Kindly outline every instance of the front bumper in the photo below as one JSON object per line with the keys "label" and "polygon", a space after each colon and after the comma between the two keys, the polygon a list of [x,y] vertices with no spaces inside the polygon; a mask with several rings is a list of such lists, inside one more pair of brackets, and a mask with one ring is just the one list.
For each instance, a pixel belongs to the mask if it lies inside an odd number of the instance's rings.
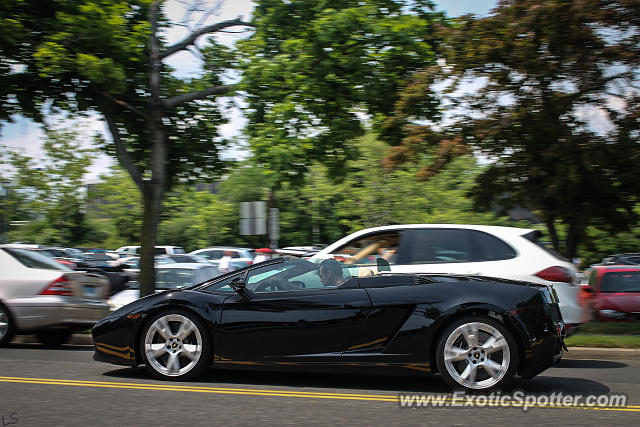
{"label": "front bumper", "polygon": [[5,302],[16,322],[16,329],[20,332],[27,332],[47,328],[51,328],[63,326],[78,329],[89,328],[109,313],[109,305],[104,301],[83,300],[77,298],[52,295],[43,295],[35,297],[10,299]]}

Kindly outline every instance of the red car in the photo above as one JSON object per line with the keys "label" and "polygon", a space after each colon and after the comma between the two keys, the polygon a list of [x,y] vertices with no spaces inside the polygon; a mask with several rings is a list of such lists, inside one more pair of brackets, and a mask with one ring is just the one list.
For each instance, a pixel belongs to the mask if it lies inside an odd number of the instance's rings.
{"label": "red car", "polygon": [[605,266],[593,266],[589,276],[588,282],[581,285],[581,293],[580,298],[591,320],[602,321],[640,321],[640,266],[620,265],[609,265]]}

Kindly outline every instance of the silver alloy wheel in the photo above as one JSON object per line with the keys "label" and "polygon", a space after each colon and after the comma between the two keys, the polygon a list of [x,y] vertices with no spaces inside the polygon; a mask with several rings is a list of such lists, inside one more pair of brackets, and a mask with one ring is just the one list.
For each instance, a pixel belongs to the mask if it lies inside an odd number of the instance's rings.
{"label": "silver alloy wheel", "polygon": [[185,375],[196,366],[202,354],[203,344],[202,336],[198,328],[192,320],[180,314],[167,314],[154,321],[148,329],[145,336],[144,347],[146,359],[155,371],[163,375],[175,377]]}
{"label": "silver alloy wheel", "polygon": [[0,307],[0,340],[8,333],[9,327],[9,321],[7,313],[6,313],[2,307]]}
{"label": "silver alloy wheel", "polygon": [[500,331],[488,324],[480,322],[469,322],[458,327],[449,335],[444,345],[444,363],[449,374],[457,383],[470,389],[485,389],[496,385],[505,375],[509,368],[511,360],[511,354],[508,342]]}

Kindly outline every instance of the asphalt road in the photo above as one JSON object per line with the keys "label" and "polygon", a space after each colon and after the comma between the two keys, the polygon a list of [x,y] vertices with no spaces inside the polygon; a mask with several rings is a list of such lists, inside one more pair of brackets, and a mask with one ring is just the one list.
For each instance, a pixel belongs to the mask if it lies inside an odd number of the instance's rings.
{"label": "asphalt road", "polygon": [[35,344],[14,344],[0,350],[0,415],[3,426],[56,425],[186,425],[330,425],[349,424],[372,425],[500,425],[520,423],[559,425],[637,425],[640,418],[640,359],[636,357],[628,360],[565,360],[534,379],[518,382],[514,388],[533,393],[559,392],[583,394],[627,393],[629,407],[604,409],[547,407],[533,408],[525,412],[520,408],[503,407],[491,408],[399,408],[397,392],[450,393],[439,377],[430,375],[396,376],[358,374],[269,373],[212,369],[199,382],[179,383],[158,381],[150,377],[144,369],[133,369],[93,362],[91,346],[65,346],[59,349],[47,349]]}

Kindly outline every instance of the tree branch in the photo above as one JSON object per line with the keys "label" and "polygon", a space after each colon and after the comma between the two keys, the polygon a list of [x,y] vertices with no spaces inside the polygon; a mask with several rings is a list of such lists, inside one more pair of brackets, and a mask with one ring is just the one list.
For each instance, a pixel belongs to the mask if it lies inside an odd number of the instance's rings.
{"label": "tree branch", "polygon": [[140,110],[124,101],[118,99],[109,94],[104,92],[100,92],[101,96],[102,95],[113,102],[133,112],[146,120],[150,119],[149,115],[148,115]]}
{"label": "tree branch", "polygon": [[195,43],[195,41],[201,36],[210,33],[214,33],[226,28],[239,25],[253,27],[255,26],[251,23],[242,21],[240,17],[236,19],[224,21],[204,27],[192,33],[183,40],[171,46],[159,53],[159,58],[163,59],[177,52],[185,49],[189,46]]}
{"label": "tree branch", "polygon": [[121,165],[125,168],[132,178],[134,182],[142,193],[144,184],[142,177],[138,169],[132,159],[124,144],[120,138],[117,126],[113,118],[109,112],[104,112],[104,116],[107,122],[111,135],[112,135],[116,151],[116,155]]}
{"label": "tree branch", "polygon": [[199,91],[192,92],[175,96],[171,98],[164,100],[164,106],[167,108],[172,108],[177,106],[183,103],[205,98],[211,95],[222,94],[226,93],[232,90],[235,85],[221,85],[212,87]]}

